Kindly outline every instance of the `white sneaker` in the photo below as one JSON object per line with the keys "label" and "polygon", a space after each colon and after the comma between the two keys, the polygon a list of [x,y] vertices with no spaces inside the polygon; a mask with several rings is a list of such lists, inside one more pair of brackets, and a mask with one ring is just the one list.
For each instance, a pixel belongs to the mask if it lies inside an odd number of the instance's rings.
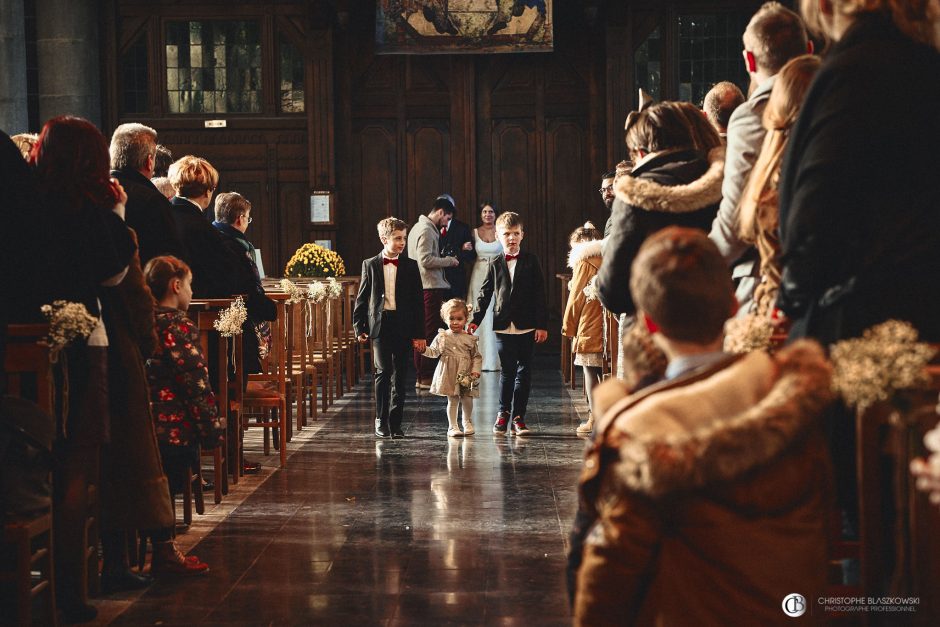
{"label": "white sneaker", "polygon": [[458,428],[449,428],[447,432],[447,436],[450,437],[463,437],[465,433],[461,432]]}
{"label": "white sneaker", "polygon": [[475,432],[472,422],[472,420],[466,420],[462,423],[464,435],[473,435]]}

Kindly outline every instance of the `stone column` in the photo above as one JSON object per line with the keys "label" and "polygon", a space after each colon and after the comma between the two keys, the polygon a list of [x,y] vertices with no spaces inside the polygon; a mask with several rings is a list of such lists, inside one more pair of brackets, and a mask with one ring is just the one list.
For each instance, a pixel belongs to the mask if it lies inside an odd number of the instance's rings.
{"label": "stone column", "polygon": [[30,130],[28,124],[25,30],[23,0],[0,0],[0,69],[0,128],[10,135]]}
{"label": "stone column", "polygon": [[51,117],[67,114],[83,117],[100,127],[101,121],[100,58],[99,51],[99,3],[93,0],[37,0],[36,5],[39,96],[39,115],[41,125]]}

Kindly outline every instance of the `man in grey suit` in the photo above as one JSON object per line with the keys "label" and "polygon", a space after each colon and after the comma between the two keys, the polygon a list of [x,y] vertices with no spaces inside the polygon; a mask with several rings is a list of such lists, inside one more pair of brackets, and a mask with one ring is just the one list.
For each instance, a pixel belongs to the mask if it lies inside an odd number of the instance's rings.
{"label": "man in grey suit", "polygon": [[[427,215],[421,215],[408,236],[408,256],[417,262],[422,283],[424,300],[424,322],[425,338],[429,344],[436,336],[441,323],[440,310],[444,296],[451,287],[445,277],[443,269],[456,266],[460,263],[455,256],[442,257],[439,253],[440,241],[440,230],[454,212],[454,205],[445,197],[438,197]],[[436,361],[422,356],[418,351],[414,352],[414,363],[417,374],[416,389],[429,389]]]}
{"label": "man in grey suit", "polygon": [[738,207],[743,189],[760,152],[766,131],[762,124],[762,117],[778,72],[790,59],[812,51],[812,45],[803,22],[799,15],[777,2],[766,2],[753,16],[743,35],[744,60],[752,82],[752,92],[748,100],[736,108],[727,125],[727,147],[721,203],[709,236],[716,244],[725,260],[732,268],[732,275],[736,288],[736,296],[740,305],[739,315],[747,312],[752,301],[759,274],[759,256],[755,248],[741,239],[738,230]]}

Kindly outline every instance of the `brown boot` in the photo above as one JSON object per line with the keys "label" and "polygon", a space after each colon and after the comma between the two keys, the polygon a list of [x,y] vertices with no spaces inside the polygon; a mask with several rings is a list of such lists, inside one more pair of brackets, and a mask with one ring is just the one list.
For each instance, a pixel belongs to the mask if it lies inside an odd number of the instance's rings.
{"label": "brown boot", "polygon": [[174,541],[155,542],[151,567],[151,573],[154,577],[165,576],[181,576],[202,575],[209,571],[209,565],[202,562],[195,556],[184,556],[176,546]]}

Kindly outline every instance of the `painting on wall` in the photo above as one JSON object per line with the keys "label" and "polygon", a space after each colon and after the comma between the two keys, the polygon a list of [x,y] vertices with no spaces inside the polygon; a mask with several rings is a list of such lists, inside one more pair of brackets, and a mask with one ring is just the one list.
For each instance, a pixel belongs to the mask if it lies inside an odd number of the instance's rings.
{"label": "painting on wall", "polygon": [[378,0],[376,16],[376,52],[380,54],[442,54],[496,52],[547,52],[553,49],[552,10],[553,0]]}

